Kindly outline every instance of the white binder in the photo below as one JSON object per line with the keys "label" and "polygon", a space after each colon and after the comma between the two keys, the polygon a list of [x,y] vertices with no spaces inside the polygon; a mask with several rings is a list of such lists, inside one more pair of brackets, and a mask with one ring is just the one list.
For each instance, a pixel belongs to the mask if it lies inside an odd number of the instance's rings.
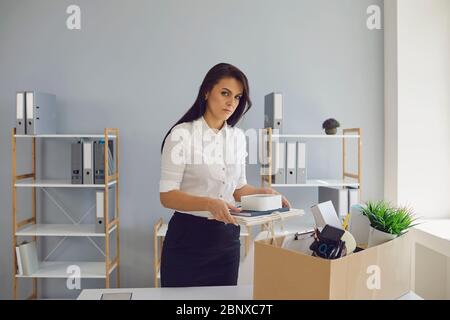
{"label": "white binder", "polygon": [[296,159],[297,155],[296,148],[296,142],[287,142],[286,155],[287,160],[286,163],[286,183],[289,184],[296,184],[296,179],[297,175],[296,168]]}
{"label": "white binder", "polygon": [[[96,191],[96,219],[95,223],[96,227],[96,232],[105,232],[104,209],[104,190]],[[108,214],[107,216],[109,220],[115,217],[115,191],[113,187],[108,187]]]}
{"label": "white binder", "polygon": [[296,169],[297,173],[296,183],[299,184],[306,184],[307,180],[306,158],[306,143],[304,142],[298,142],[297,145],[297,165]]}
{"label": "white binder", "polygon": [[273,159],[272,164],[272,180],[274,184],[286,184],[286,142],[274,142],[272,152],[273,150],[272,159]]}
{"label": "white binder", "polygon": [[26,133],[26,122],[25,111],[26,113],[25,104],[25,93],[23,92],[17,92],[16,97],[16,134],[25,135]]}
{"label": "white binder", "polygon": [[83,143],[83,184],[94,184],[93,160],[93,145],[92,141],[86,141],[84,142]]}

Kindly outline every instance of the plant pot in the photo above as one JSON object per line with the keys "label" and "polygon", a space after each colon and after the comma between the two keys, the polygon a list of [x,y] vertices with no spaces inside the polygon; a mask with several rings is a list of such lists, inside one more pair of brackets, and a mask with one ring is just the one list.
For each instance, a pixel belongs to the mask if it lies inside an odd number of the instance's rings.
{"label": "plant pot", "polygon": [[397,235],[384,232],[376,229],[371,226],[370,225],[369,230],[368,247],[372,247],[389,241],[394,239],[398,236]]}
{"label": "plant pot", "polygon": [[326,134],[329,135],[335,135],[337,132],[337,128],[332,128],[330,129],[325,129]]}

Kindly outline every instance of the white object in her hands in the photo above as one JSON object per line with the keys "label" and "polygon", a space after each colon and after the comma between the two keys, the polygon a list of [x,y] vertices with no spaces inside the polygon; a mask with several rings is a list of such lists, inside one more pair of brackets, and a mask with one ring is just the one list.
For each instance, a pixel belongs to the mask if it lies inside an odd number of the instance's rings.
{"label": "white object in her hands", "polygon": [[241,205],[243,210],[256,211],[263,211],[274,210],[282,208],[282,195],[276,194],[254,194],[256,195],[241,196]]}

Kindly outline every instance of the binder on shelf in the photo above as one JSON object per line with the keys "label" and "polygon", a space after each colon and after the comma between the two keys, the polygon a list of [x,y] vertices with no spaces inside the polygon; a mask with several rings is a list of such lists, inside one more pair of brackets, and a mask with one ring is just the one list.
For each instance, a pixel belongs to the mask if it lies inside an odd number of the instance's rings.
{"label": "binder on shelf", "polygon": [[264,122],[264,127],[269,128],[278,129],[280,134],[282,132],[283,120],[283,101],[281,93],[271,93],[265,96],[264,111],[265,109]]}
{"label": "binder on shelf", "polygon": [[16,134],[25,135],[26,133],[26,118],[25,97],[25,93],[23,92],[17,92],[16,95]]}
{"label": "binder on shelf", "polygon": [[94,175],[93,168],[93,145],[92,141],[84,141],[83,144],[83,184],[93,184],[94,180],[93,175]]}
{"label": "binder on shelf", "polygon": [[349,198],[348,197],[348,191],[346,188],[332,187],[325,187],[319,186],[319,203],[330,201],[332,202],[335,209],[340,219],[344,219],[347,215],[349,210],[348,205]]}
{"label": "binder on shelf", "polygon": [[20,252],[19,246],[16,246],[15,251],[16,249],[16,253],[17,269],[17,275],[23,275],[23,269],[21,257]]}
{"label": "binder on shelf", "polygon": [[[105,142],[102,138],[101,140],[95,140],[93,148],[94,152],[94,184],[104,184],[105,180],[104,159]],[[108,174],[110,175],[115,172],[114,151],[114,143],[112,140],[108,140]]]}
{"label": "binder on shelf", "polygon": [[83,146],[82,141],[77,141],[79,142],[72,143],[71,146],[71,183],[74,184],[83,184]]}
{"label": "binder on shelf", "polygon": [[[104,190],[96,191],[96,217],[95,226],[96,232],[105,232],[104,209]],[[113,187],[108,187],[108,211],[109,211],[107,216],[109,220],[107,221],[111,221],[111,219],[115,218],[115,191]]]}
{"label": "binder on shelf", "polygon": [[34,241],[30,241],[32,242],[25,242],[19,246],[20,257],[22,265],[24,275],[29,276],[36,272],[38,270],[39,264],[37,254],[36,242]]}
{"label": "binder on shelf", "polygon": [[272,180],[274,184],[286,184],[286,142],[273,142],[272,163]]}
{"label": "binder on shelf", "polygon": [[299,184],[306,184],[307,180],[306,158],[306,143],[304,142],[297,142],[297,166],[296,170],[297,172],[296,183]]}
{"label": "binder on shelf", "polygon": [[286,183],[289,184],[296,184],[296,179],[297,175],[296,168],[296,159],[297,155],[296,146],[297,148],[296,142],[287,142],[286,151]]}
{"label": "binder on shelf", "polygon": [[26,110],[26,134],[30,135],[47,134],[56,134],[56,96],[52,94],[34,91],[27,91],[25,96]]}

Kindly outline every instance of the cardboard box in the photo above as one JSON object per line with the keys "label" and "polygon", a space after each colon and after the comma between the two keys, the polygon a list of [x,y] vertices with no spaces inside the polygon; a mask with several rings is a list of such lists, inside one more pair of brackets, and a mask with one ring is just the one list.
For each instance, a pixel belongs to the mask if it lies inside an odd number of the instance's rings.
{"label": "cardboard box", "polygon": [[411,259],[412,243],[410,239],[411,235],[409,233],[381,245],[360,251],[336,260],[328,260],[281,248],[283,237],[275,238],[276,241],[270,240],[255,241],[254,266],[254,282],[253,295],[254,299],[262,299],[272,300],[283,299],[290,300],[313,299],[331,299],[335,300],[352,299],[396,299],[410,291],[411,281]]}

